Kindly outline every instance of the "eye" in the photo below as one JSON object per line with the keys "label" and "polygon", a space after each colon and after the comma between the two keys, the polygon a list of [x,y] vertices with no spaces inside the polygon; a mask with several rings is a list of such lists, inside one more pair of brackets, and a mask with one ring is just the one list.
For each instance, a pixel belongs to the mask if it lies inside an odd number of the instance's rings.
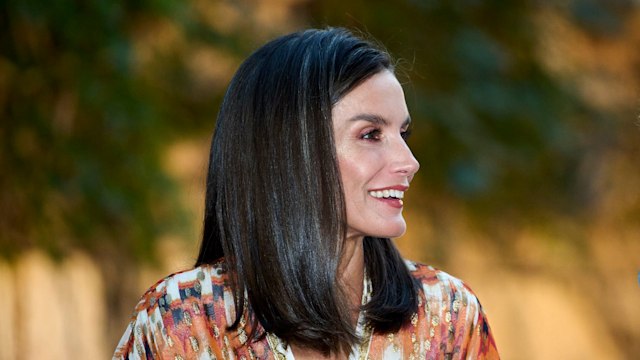
{"label": "eye", "polygon": [[401,131],[401,137],[406,141],[407,141],[411,134],[411,128],[407,128],[406,130]]}
{"label": "eye", "polygon": [[367,140],[374,141],[380,140],[381,136],[381,132],[380,129],[372,129],[368,131],[361,135],[361,139]]}

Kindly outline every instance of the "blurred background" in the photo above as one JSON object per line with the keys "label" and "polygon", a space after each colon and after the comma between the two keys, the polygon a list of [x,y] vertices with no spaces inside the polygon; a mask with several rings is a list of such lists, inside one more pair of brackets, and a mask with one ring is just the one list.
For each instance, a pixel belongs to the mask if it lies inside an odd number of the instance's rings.
{"label": "blurred background", "polygon": [[396,242],[406,257],[428,263],[465,280],[482,300],[503,359],[637,359],[640,355],[640,126],[640,1],[632,0],[497,1],[493,0],[338,0],[213,0],[61,1],[7,0],[0,3],[0,309],[0,359],[97,359],[109,357],[122,334],[139,296],[159,278],[194,264],[201,229],[203,188],[208,146],[220,100],[238,64],[253,50],[275,36],[307,27],[344,26],[375,37],[395,56],[415,124],[410,144],[422,166],[406,201],[407,234]]}

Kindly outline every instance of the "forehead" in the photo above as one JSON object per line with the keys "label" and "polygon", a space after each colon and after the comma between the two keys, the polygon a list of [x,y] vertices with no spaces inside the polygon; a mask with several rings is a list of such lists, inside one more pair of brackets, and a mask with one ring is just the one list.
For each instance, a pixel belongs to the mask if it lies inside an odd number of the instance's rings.
{"label": "forehead", "polygon": [[346,121],[355,116],[362,114],[374,115],[388,122],[397,122],[404,123],[409,116],[403,90],[400,84],[393,73],[387,70],[384,70],[370,77],[347,94],[335,104],[332,110],[333,121],[336,126],[341,122]]}

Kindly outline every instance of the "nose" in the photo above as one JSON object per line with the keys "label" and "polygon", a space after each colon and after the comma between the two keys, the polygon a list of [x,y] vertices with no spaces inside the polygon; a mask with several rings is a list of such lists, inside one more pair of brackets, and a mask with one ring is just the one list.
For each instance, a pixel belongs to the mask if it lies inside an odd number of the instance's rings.
{"label": "nose", "polygon": [[404,139],[400,139],[397,144],[396,149],[394,149],[395,158],[394,160],[392,169],[394,173],[398,173],[408,177],[410,181],[418,170],[420,166],[419,162],[417,160],[414,156]]}

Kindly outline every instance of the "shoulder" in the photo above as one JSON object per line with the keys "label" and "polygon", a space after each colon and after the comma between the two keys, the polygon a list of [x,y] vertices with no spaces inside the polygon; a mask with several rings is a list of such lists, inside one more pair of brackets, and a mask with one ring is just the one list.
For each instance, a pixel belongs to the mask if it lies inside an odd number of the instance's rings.
{"label": "shoulder", "polygon": [[224,262],[219,262],[211,265],[205,265],[171,274],[160,280],[149,288],[141,297],[135,308],[135,313],[143,311],[151,312],[158,309],[162,312],[168,311],[173,307],[181,305],[186,300],[207,297],[219,298],[224,297],[225,292],[229,290],[228,276]]}
{"label": "shoulder", "polygon": [[486,316],[480,302],[474,292],[461,280],[445,272],[426,265],[410,261],[405,261],[410,273],[419,285],[418,316],[416,325],[429,334],[431,340],[438,344],[437,348],[441,348],[452,354],[461,355],[453,358],[487,359],[495,359],[499,358]]}
{"label": "shoulder", "polygon": [[463,282],[462,280],[434,267],[416,262],[405,260],[405,263],[412,276],[419,285],[427,298],[438,298],[442,299],[457,298],[461,300],[466,299],[468,301],[478,302],[475,294],[468,285]]}
{"label": "shoulder", "polygon": [[449,320],[455,318],[469,323],[465,326],[475,327],[484,317],[484,313],[482,307],[478,298],[471,288],[460,279],[434,267],[410,261],[405,262],[411,274],[417,283],[420,292],[419,297],[420,307],[424,307],[424,310],[440,318]]}
{"label": "shoulder", "polygon": [[[159,358],[181,356],[185,354],[198,355],[205,351],[219,356],[218,335],[224,335],[224,331],[232,319],[234,304],[231,290],[228,283],[228,275],[224,263],[220,262],[215,264],[202,266],[172,274],[158,281],[143,294],[136,306],[131,320],[114,353],[114,359],[123,359],[135,354],[143,358]],[[202,336],[211,333],[215,336]]]}

